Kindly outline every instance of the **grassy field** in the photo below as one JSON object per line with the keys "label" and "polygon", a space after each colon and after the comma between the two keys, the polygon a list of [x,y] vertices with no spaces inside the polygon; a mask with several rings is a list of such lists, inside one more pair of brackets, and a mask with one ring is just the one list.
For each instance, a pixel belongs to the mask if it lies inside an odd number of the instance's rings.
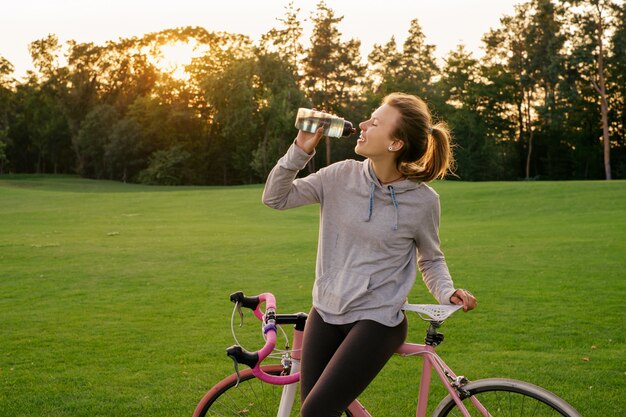
{"label": "grassy field", "polygon": [[[35,176],[1,176],[0,181],[0,416],[189,416],[206,390],[233,369],[223,350],[231,344],[229,294],[239,289],[252,294],[270,290],[278,296],[280,312],[309,310],[317,239],[317,206],[276,213],[260,203],[261,187],[151,187],[65,177]],[[457,285],[472,289],[480,304],[473,313],[456,315],[441,328],[447,340],[438,350],[452,368],[472,379],[499,376],[527,380],[559,393],[585,416],[624,416],[626,377],[626,181],[582,182],[434,183],[442,202],[441,242]],[[374,416],[411,416],[417,391],[418,359],[394,358],[361,398]],[[251,349],[260,341],[257,324],[249,317],[242,336]],[[422,341],[425,326],[415,317],[410,320],[410,340]],[[419,281],[411,295],[411,302],[434,302]],[[444,395],[438,385],[433,390],[431,410]]]}

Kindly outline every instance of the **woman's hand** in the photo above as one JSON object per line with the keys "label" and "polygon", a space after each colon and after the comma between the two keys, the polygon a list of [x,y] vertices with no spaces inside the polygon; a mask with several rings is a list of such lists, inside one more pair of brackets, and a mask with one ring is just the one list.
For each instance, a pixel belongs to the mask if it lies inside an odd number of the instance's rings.
{"label": "woman's hand", "polygon": [[312,154],[315,149],[319,143],[323,135],[324,128],[321,127],[317,129],[316,133],[311,133],[300,130],[299,129],[295,144],[302,149],[308,154]]}
{"label": "woman's hand", "polygon": [[462,289],[457,289],[454,293],[450,298],[450,302],[457,305],[462,305],[465,312],[469,311],[475,308],[477,304],[477,300],[469,291]]}

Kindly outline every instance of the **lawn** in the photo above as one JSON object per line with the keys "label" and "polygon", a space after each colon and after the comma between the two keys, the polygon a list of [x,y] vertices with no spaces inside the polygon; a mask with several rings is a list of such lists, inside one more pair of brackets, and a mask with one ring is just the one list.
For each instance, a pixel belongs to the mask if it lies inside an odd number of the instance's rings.
{"label": "lawn", "polygon": [[[281,312],[308,311],[314,271],[319,208],[312,206],[284,212],[274,211],[261,205],[262,186],[222,187],[153,187],[80,179],[72,176],[0,176],[0,416],[189,416],[207,388],[232,371],[232,363],[223,353],[231,343],[229,293],[240,289],[250,294],[268,291],[276,293]],[[626,182],[526,182],[470,183],[445,181],[433,183],[442,201],[441,241],[456,285],[471,289],[480,301],[477,311],[455,315],[441,328],[447,339],[438,351],[454,370],[472,379],[497,376],[527,380],[558,393],[586,416],[622,416],[625,409],[626,357]],[[361,398],[374,416],[411,416],[417,390],[420,360],[395,357]],[[249,316],[241,336],[250,349],[261,343],[257,324]],[[416,343],[423,339],[424,324],[411,316],[409,338]],[[411,295],[411,302],[434,302],[419,280]],[[444,394],[439,386],[433,388],[431,410]]]}

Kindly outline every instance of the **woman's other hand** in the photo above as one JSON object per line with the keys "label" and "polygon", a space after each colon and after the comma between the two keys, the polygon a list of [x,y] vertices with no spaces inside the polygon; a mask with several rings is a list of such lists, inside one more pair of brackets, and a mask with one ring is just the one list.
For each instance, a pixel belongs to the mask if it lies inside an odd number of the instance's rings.
{"label": "woman's other hand", "polygon": [[458,305],[462,305],[465,312],[469,311],[476,308],[477,302],[476,298],[469,291],[462,289],[457,289],[454,293],[450,298],[451,303]]}
{"label": "woman's other hand", "polygon": [[323,135],[324,130],[323,126],[317,129],[316,133],[311,133],[300,130],[299,129],[295,144],[302,149],[308,154],[312,154],[315,149],[319,143]]}

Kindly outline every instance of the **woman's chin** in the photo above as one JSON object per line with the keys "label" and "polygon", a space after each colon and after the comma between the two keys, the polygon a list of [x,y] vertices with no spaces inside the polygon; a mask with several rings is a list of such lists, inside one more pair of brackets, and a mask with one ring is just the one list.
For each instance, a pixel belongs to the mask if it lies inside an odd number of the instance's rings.
{"label": "woman's chin", "polygon": [[357,143],[354,149],[354,152],[358,155],[365,157],[367,157],[367,155],[365,153],[364,147],[363,144],[364,142],[357,141]]}

